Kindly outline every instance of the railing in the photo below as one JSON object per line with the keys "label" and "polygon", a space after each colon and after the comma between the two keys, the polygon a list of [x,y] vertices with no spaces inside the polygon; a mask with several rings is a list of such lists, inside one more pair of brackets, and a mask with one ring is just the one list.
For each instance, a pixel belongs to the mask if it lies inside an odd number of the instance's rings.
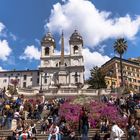
{"label": "railing", "polygon": [[83,89],[82,88],[81,93],[96,93],[98,91],[95,89]]}
{"label": "railing", "polygon": [[[53,89],[43,89],[43,94],[47,96],[48,95],[62,95],[60,94],[65,95],[83,95],[96,96],[105,94],[109,94],[111,92],[105,89],[98,89],[100,90],[94,89],[78,89],[74,88],[76,89],[69,88],[63,89],[59,88],[61,89],[55,88],[51,88]],[[21,92],[22,94],[26,93],[24,94],[28,96],[32,96],[38,94],[39,94],[39,89],[19,89],[19,93]]]}

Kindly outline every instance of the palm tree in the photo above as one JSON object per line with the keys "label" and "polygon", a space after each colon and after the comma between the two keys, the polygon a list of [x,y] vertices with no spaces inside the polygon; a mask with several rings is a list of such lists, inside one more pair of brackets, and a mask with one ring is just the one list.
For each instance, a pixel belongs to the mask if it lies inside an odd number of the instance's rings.
{"label": "palm tree", "polygon": [[114,51],[118,53],[120,56],[120,65],[121,79],[121,85],[123,88],[123,73],[122,62],[122,58],[123,54],[127,51],[127,42],[124,38],[120,38],[116,40],[113,47],[114,47]]}

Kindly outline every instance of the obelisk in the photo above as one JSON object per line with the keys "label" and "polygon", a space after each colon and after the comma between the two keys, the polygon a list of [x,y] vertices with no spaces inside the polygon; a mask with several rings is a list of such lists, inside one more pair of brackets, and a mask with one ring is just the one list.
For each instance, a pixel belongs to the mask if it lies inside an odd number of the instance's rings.
{"label": "obelisk", "polygon": [[59,84],[66,85],[67,83],[67,75],[66,68],[64,62],[64,36],[62,31],[61,42],[61,54],[60,58],[61,56],[60,61],[60,67],[58,75],[59,77]]}
{"label": "obelisk", "polygon": [[63,31],[62,31],[61,44],[61,62],[60,60],[61,64],[60,62],[62,68],[64,65],[64,38]]}

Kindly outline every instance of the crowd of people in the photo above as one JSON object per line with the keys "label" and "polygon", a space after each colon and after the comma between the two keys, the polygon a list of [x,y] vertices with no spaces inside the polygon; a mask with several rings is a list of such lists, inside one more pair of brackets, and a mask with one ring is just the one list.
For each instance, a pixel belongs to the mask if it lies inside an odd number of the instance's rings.
{"label": "crowd of people", "polygon": [[[102,101],[108,103],[112,105],[115,105],[118,109],[123,118],[126,118],[128,120],[125,129],[124,127],[122,131],[122,125],[120,124],[116,124],[115,119],[114,122],[110,125],[113,126],[109,129],[109,124],[109,120],[105,119],[102,123],[101,121],[101,132],[107,132],[109,130],[112,132],[110,135],[111,140],[120,140],[123,135],[125,134],[128,140],[140,140],[140,106],[140,96],[139,98],[138,94],[134,93],[131,91],[130,90],[130,94],[126,96],[117,97],[113,97],[109,98],[107,96],[103,95],[101,99]],[[118,128],[118,132],[117,130]]]}
{"label": "crowd of people", "polygon": [[[65,118],[65,116],[60,116],[59,111],[60,105],[67,101],[67,98],[51,98],[47,100],[40,96],[35,99],[26,99],[23,95],[17,96],[19,97],[15,100],[4,97],[4,93],[5,91],[1,89],[0,92],[0,128],[2,129],[4,128],[13,130],[13,136],[7,138],[10,139],[17,140],[36,139],[36,133],[48,134],[48,140],[75,140],[77,139],[76,135],[76,131],[74,127],[70,125],[68,121]],[[117,97],[112,96],[110,97],[105,95],[101,96],[101,102],[112,105],[117,106],[118,110],[119,110],[123,117],[128,119],[128,124],[127,122],[126,128],[122,128],[120,124],[117,124],[115,120],[112,122],[106,117],[103,116],[100,120],[98,125],[99,131],[98,130],[92,139],[95,140],[108,140],[106,139],[115,140],[121,140],[121,137],[125,135],[129,140],[140,140],[140,116],[137,111],[140,109],[140,101],[136,94],[131,93],[127,96]],[[78,130],[80,136],[82,140],[88,140],[88,134],[90,126],[88,118],[88,112],[85,106],[83,106],[79,115]],[[37,129],[36,122],[39,122],[41,126],[40,130]],[[101,133],[105,133],[104,138],[102,138]]]}

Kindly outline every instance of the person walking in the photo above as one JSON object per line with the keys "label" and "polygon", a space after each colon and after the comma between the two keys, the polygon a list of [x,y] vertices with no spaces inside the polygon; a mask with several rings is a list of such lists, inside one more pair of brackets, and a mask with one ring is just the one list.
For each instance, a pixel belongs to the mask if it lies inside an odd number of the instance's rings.
{"label": "person walking", "polygon": [[86,111],[84,111],[82,117],[81,116],[82,127],[81,125],[82,129],[81,127],[82,131],[82,140],[88,140],[88,135],[89,125],[88,116],[88,112]]}

